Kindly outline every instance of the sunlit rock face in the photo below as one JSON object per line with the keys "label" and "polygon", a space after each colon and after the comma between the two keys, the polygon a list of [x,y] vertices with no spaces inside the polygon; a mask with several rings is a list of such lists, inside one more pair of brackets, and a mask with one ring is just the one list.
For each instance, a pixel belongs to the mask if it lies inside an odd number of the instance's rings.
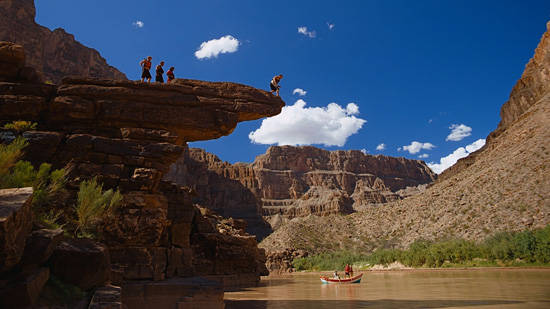
{"label": "sunlit rock face", "polygon": [[[120,268],[123,280],[160,280],[171,277],[208,276],[214,279],[230,277],[234,279],[218,279],[228,284],[258,282],[260,274],[266,274],[264,252],[257,247],[256,239],[244,232],[244,223],[225,219],[215,214],[202,211],[192,203],[193,191],[162,180],[170,165],[182,155],[188,141],[213,139],[231,133],[239,122],[277,115],[285,104],[281,99],[261,90],[235,83],[179,80],[169,85],[149,84],[127,81],[102,80],[85,78],[66,78],[58,85],[43,84],[30,73],[23,74],[25,56],[22,47],[12,43],[0,42],[0,59],[11,59],[4,65],[14,70],[0,70],[0,124],[20,119],[39,123],[36,131],[27,131],[23,135],[29,142],[25,158],[34,163],[49,162],[57,168],[63,167],[67,171],[69,195],[64,201],[66,208],[74,205],[79,182],[95,177],[107,188],[118,188],[125,198],[114,216],[104,221],[100,241],[108,246],[111,264]],[[13,131],[0,130],[1,142],[6,143],[16,138]]]}
{"label": "sunlit rock face", "polygon": [[405,188],[433,182],[436,176],[423,161],[383,156],[366,155],[359,151],[329,151],[309,146],[298,147],[290,146],[272,146],[251,164],[240,163],[230,164],[203,150],[193,148],[186,150],[176,163],[171,166],[166,178],[177,183],[194,188],[198,193],[198,198],[202,204],[225,215],[249,220],[249,231],[262,238],[270,232],[262,218],[269,222],[272,228],[277,228],[283,221],[296,217],[306,216],[311,214],[325,216],[333,214],[350,213],[355,210],[400,199]]}
{"label": "sunlit rock face", "polygon": [[27,56],[27,65],[34,68],[43,76],[45,81],[50,81],[58,84],[65,76],[78,76],[119,80],[127,80],[126,76],[115,68],[107,64],[106,60],[94,49],[85,46],[78,42],[73,35],[66,32],[63,28],[58,28],[53,31],[36,23],[35,18],[36,13],[34,0],[1,0],[0,7],[0,41],[8,41],[17,43],[23,47]]}

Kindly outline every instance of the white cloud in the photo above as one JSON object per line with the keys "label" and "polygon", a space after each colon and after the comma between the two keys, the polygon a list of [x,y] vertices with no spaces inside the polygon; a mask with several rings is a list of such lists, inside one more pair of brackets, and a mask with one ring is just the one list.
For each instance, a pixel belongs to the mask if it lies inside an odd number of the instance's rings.
{"label": "white cloud", "polygon": [[335,24],[327,22],[327,25],[330,31],[331,30],[335,27]]}
{"label": "white cloud", "polygon": [[362,153],[366,155],[368,152],[365,148],[364,148],[360,150]]}
{"label": "white cloud", "polygon": [[293,94],[298,94],[300,96],[305,96],[307,93],[308,92],[300,88],[297,88],[293,90]]}
{"label": "white cloud", "polygon": [[358,132],[366,120],[353,116],[359,113],[359,109],[355,103],[350,103],[344,108],[335,103],[331,103],[326,107],[306,107],[306,102],[300,99],[293,105],[284,107],[279,115],[272,117],[263,120],[259,129],[250,133],[249,137],[252,142],[262,144],[295,145],[301,145],[322,144],[328,146],[344,146],[348,137]]}
{"label": "white cloud", "polygon": [[385,150],[386,149],[386,145],[383,143],[379,144],[376,148],[376,150],[381,151]]}
{"label": "white cloud", "polygon": [[418,157],[422,159],[430,157],[429,156],[429,154],[422,154],[418,156]]}
{"label": "white cloud", "polygon": [[140,28],[142,28],[144,26],[144,22],[143,22],[139,20],[136,21],[131,24],[135,27]]}
{"label": "white cloud", "polygon": [[407,145],[398,148],[398,152],[402,150],[407,151],[411,154],[415,154],[419,152],[424,149],[425,150],[430,150],[436,147],[432,144],[427,142],[425,143],[414,141],[409,145]]}
{"label": "white cloud", "polygon": [[217,39],[213,39],[209,41],[202,43],[199,48],[195,53],[195,57],[199,59],[217,57],[219,54],[236,52],[240,43],[237,39],[230,35],[226,35]]}
{"label": "white cloud", "polygon": [[481,148],[485,145],[485,139],[479,139],[473,143],[468,145],[465,147],[461,147],[457,148],[454,152],[440,159],[440,163],[436,163],[432,162],[428,163],[428,165],[435,173],[439,174],[456,163],[458,160],[467,156],[471,153]]}
{"label": "white cloud", "polygon": [[451,133],[447,136],[446,141],[459,141],[471,135],[472,129],[472,128],[467,126],[463,124],[457,125],[459,124],[453,124],[448,128],[451,129]]}
{"label": "white cloud", "polygon": [[316,33],[313,29],[312,31],[308,31],[308,28],[305,26],[301,26],[303,27],[298,27],[298,33],[302,34],[311,38],[315,38],[316,37]]}

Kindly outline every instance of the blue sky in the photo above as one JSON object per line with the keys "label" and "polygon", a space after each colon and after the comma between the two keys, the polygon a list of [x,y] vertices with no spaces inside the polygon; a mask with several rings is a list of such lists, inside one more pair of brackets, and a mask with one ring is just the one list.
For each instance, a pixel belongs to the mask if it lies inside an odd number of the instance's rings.
{"label": "blue sky", "polygon": [[[338,130],[339,120],[362,119],[367,121],[352,135],[353,128],[334,137],[345,142],[342,146],[314,145],[326,149],[365,149],[371,154],[380,154],[418,159],[420,155],[428,155],[426,162],[437,162],[444,157],[487,136],[498,125],[500,107],[506,101],[513,86],[520,77],[550,19],[550,1],[226,1],[102,1],[36,0],[37,22],[52,29],[62,27],[84,44],[97,49],[108,62],[126,74],[131,79],[139,79],[140,69],[138,63],[144,56],[152,55],[154,64],[163,59],[168,66],[176,66],[176,77],[216,81],[229,81],[247,84],[267,90],[269,81],[274,74],[283,73],[281,96],[290,107],[299,99],[305,101],[305,107],[292,110],[303,116],[296,127],[283,119],[278,125],[288,124],[285,132],[265,131],[265,135],[276,140],[283,134],[289,136],[315,129],[316,121],[308,121],[315,112],[322,117],[334,117],[336,126],[317,130]],[[251,162],[255,156],[264,153],[269,146],[250,142],[249,133],[260,128],[262,120],[240,123],[230,136],[211,141],[190,143],[191,147],[201,147],[227,161]],[[228,35],[239,41],[238,50],[206,59],[197,59],[195,53],[204,42]],[[471,127],[471,134],[457,141],[447,140],[453,124]],[[433,145],[414,153],[404,150],[403,146],[413,146],[412,141]],[[337,114],[309,107],[326,108],[333,101],[343,109]],[[292,93],[297,87],[308,92],[304,97]],[[360,111],[345,109],[352,101]],[[298,32],[298,27],[307,27],[306,35]],[[386,150],[377,151],[376,147],[383,142]],[[314,38],[307,35],[310,31],[315,31]],[[142,28],[136,25],[137,21],[143,22]],[[285,117],[294,116],[288,110]]]}

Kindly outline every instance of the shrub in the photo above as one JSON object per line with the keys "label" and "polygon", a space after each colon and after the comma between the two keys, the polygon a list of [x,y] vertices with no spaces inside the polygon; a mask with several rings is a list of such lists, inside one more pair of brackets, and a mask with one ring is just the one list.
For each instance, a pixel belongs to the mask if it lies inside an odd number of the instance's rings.
{"label": "shrub", "polygon": [[5,124],[2,129],[12,130],[19,134],[23,133],[23,132],[31,130],[35,130],[37,127],[37,123],[33,123],[28,121],[13,121],[13,122]]}
{"label": "shrub", "polygon": [[102,184],[99,183],[95,177],[93,179],[81,182],[79,189],[77,205],[75,207],[77,218],[77,228],[75,232],[78,236],[95,238],[97,234],[96,224],[109,212],[114,212],[122,200],[122,196],[118,190],[116,192],[111,189],[103,192]]}
{"label": "shrub", "polygon": [[548,225],[543,229],[534,231],[535,245],[533,256],[534,260],[540,263],[550,263],[550,225]]}
{"label": "shrub", "polygon": [[22,149],[28,145],[28,143],[23,137],[18,137],[8,145],[0,144],[0,188],[4,188],[8,187],[4,183],[4,179],[10,172],[10,171],[23,154]]}

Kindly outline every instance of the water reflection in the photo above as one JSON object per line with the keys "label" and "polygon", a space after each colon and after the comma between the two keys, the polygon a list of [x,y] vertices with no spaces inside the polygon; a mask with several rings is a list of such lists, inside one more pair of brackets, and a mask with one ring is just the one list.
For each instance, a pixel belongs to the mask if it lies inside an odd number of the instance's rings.
{"label": "water reflection", "polygon": [[313,308],[317,309],[328,308],[478,308],[550,308],[550,269],[522,269],[500,270],[491,269],[484,270],[407,271],[387,272],[366,272],[360,284],[339,285],[321,284],[318,274],[299,274],[283,277],[273,277],[265,279],[259,287],[225,293],[226,308]]}
{"label": "water reflection", "polygon": [[381,299],[383,300],[365,301],[358,301],[346,300],[342,301],[336,300],[326,300],[322,301],[316,300],[226,300],[226,309],[242,309],[246,308],[255,309],[303,308],[320,309],[326,309],[341,308],[345,309],[362,308],[369,308],[374,309],[381,308],[391,309],[396,308],[451,308],[455,308],[477,306],[521,304],[523,302],[515,301],[496,301],[478,300],[393,300]]}

